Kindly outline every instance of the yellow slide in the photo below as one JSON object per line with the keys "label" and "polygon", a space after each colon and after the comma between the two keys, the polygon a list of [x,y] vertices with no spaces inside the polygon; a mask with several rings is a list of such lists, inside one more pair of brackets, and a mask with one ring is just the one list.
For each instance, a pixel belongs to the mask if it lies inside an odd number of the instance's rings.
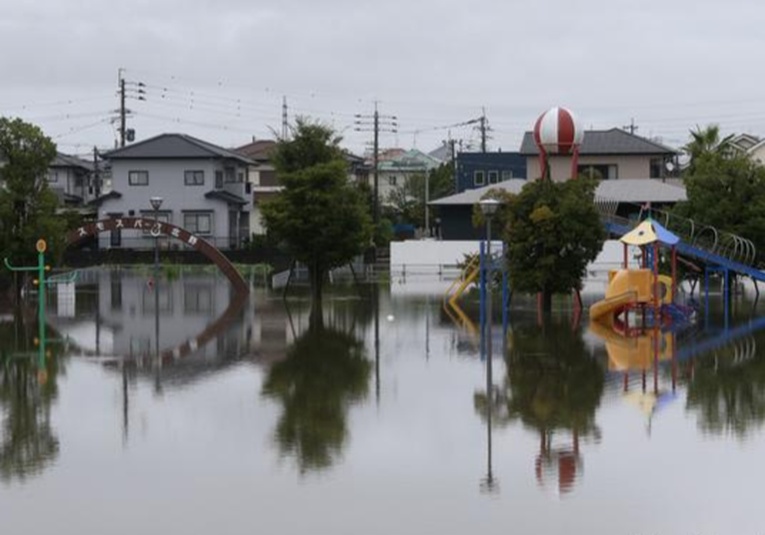
{"label": "yellow slide", "polygon": [[[593,304],[590,309],[590,316],[591,320],[603,319],[630,302],[641,303],[653,303],[654,285],[654,277],[650,269],[621,269],[609,271],[609,280],[604,299]],[[671,302],[671,290],[672,282],[671,278],[664,275],[659,275],[659,300],[665,304]]]}
{"label": "yellow slide", "polygon": [[620,294],[604,299],[593,304],[590,308],[590,317],[591,321],[596,321],[607,318],[610,319],[615,311],[630,302],[635,301],[637,294],[635,291],[627,291]]}

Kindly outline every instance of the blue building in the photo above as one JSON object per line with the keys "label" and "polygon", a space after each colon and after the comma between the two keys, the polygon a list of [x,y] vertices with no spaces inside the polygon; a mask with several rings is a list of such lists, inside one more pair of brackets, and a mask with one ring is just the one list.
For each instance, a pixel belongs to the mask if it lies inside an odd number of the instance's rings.
{"label": "blue building", "polygon": [[457,164],[456,177],[456,193],[481,187],[511,179],[526,179],[527,158],[519,152],[479,152],[477,153],[458,153],[456,160]]}

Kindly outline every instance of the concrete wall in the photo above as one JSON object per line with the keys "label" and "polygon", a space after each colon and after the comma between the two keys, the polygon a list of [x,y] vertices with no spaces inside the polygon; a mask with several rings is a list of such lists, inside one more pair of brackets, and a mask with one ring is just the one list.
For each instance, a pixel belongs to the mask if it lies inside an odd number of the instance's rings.
{"label": "concrete wall", "polygon": [[[452,267],[464,261],[465,255],[478,253],[479,247],[479,241],[448,241],[426,240],[410,240],[401,242],[391,242],[390,247],[390,260],[391,272],[407,269],[411,271],[428,268],[432,269],[442,266]],[[492,247],[501,247],[501,241],[492,241]]]}

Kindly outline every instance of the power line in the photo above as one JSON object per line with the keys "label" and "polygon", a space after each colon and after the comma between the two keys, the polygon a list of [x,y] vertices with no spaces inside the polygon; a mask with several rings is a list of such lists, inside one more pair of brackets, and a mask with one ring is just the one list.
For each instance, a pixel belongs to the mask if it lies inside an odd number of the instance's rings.
{"label": "power line", "polygon": [[373,115],[368,115],[356,114],[356,131],[370,131],[370,120],[371,122],[371,131],[373,131],[373,175],[374,179],[373,192],[373,221],[376,228],[379,220],[379,135],[380,131],[397,133],[397,120],[396,116],[379,114],[376,101]]}

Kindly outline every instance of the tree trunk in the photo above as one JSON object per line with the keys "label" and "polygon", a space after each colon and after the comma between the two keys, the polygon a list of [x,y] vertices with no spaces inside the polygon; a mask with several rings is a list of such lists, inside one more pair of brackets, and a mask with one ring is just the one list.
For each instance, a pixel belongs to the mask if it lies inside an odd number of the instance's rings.
{"label": "tree trunk", "polygon": [[552,310],[552,293],[549,289],[545,288],[542,292],[542,312],[546,313],[550,313]]}
{"label": "tree trunk", "polygon": [[316,328],[320,329],[323,328],[322,292],[325,275],[324,271],[318,268],[319,267],[315,264],[310,270],[311,288],[311,306],[309,318],[309,328],[313,329]]}

